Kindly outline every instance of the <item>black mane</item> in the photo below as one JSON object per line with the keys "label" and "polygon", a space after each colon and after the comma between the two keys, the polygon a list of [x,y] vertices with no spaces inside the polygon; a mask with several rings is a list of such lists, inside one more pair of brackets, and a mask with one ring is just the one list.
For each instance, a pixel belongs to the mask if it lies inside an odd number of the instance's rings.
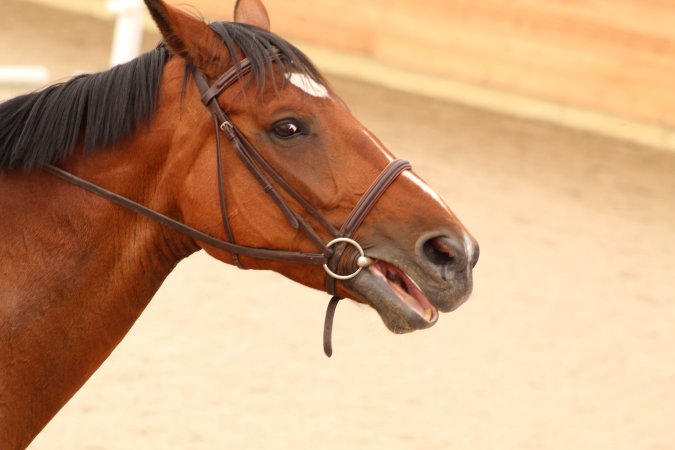
{"label": "black mane", "polygon": [[[29,170],[56,162],[72,154],[78,143],[82,142],[85,152],[108,147],[134,134],[143,123],[147,123],[155,112],[163,68],[170,55],[165,46],[161,46],[129,62],[99,73],[83,75],[34,93],[23,95],[0,103],[0,171],[18,168]],[[236,48],[252,61],[251,82],[261,86],[272,66],[268,56],[271,48],[278,48],[280,56],[277,62],[285,73],[294,71],[306,74],[318,81],[323,81],[321,76],[305,55],[285,40],[272,33],[245,24],[218,22],[210,25],[228,48],[234,65],[238,65]]]}
{"label": "black mane", "polygon": [[53,85],[41,91],[16,97],[0,104],[0,170],[21,167],[28,170],[54,162],[71,155],[82,136],[85,151],[106,147],[132,134],[142,122],[149,119],[154,112],[161,75],[168,53],[162,46],[130,62],[100,73],[77,76],[67,82]]}

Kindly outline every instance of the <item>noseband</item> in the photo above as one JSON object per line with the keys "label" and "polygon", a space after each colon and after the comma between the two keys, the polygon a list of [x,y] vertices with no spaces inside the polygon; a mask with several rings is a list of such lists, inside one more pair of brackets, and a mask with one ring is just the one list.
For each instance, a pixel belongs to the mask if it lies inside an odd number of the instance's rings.
{"label": "noseband", "polygon": [[[52,165],[45,166],[45,170],[91,192],[103,197],[137,213],[141,214],[205,243],[230,253],[235,264],[242,269],[241,256],[259,259],[273,260],[312,265],[322,265],[326,273],[325,289],[332,297],[327,309],[324,327],[324,351],[329,358],[332,353],[331,334],[333,317],[337,304],[341,299],[336,292],[336,281],[352,279],[371,263],[360,244],[352,238],[378,200],[392,183],[403,171],[411,169],[411,165],[405,160],[394,160],[388,164],[357,203],[339,230],[319,211],[286,182],[282,176],[273,168],[266,161],[231,120],[218,103],[217,97],[251,71],[252,65],[249,58],[245,58],[228,70],[211,85],[199,70],[194,69],[193,75],[203,102],[212,115],[216,132],[216,149],[219,198],[222,221],[227,241],[216,238],[131,200],[100,187]],[[230,143],[232,149],[280,210],[292,228],[303,232],[320,250],[315,253],[258,248],[237,245],[227,212],[227,203],[224,188],[223,159],[220,132],[224,133]],[[312,226],[299,214],[294,211],[280,193],[277,186],[289,195],[334,238],[327,244]],[[346,249],[351,246],[360,255],[352,264],[352,271],[346,275],[338,273],[337,267]],[[277,52],[271,52],[270,58],[273,62],[279,58]]]}

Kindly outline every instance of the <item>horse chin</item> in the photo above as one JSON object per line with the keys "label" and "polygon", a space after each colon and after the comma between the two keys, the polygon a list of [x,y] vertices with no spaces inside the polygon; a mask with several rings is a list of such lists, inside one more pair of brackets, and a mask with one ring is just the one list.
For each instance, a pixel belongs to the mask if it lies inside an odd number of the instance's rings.
{"label": "horse chin", "polygon": [[431,327],[438,321],[439,312],[449,312],[460,306],[469,295],[470,287],[470,279],[467,288],[467,283],[454,283],[462,286],[438,286],[432,282],[424,283],[425,278],[415,270],[404,271],[401,267],[382,260],[377,260],[352,281],[352,287],[364,301],[376,310],[389,330],[398,334],[406,333]]}

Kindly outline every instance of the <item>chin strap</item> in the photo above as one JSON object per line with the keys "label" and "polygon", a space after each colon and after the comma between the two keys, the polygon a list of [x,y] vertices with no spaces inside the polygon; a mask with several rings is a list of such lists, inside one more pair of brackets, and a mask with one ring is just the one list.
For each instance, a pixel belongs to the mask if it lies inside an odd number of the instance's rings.
{"label": "chin strap", "polygon": [[332,329],[334,317],[337,305],[342,298],[337,296],[333,296],[329,302],[327,307],[324,325],[323,343],[324,351],[327,357],[331,358],[332,354]]}

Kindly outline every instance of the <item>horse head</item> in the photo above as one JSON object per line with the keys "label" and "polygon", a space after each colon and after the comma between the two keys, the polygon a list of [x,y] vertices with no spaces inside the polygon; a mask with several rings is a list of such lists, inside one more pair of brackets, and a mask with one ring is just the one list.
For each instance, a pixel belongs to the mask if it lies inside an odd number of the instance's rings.
{"label": "horse head", "polygon": [[[325,244],[340,235],[342,226],[381,172],[395,159],[391,152],[354,117],[347,106],[303,54],[287,42],[270,32],[268,15],[260,0],[239,0],[235,8],[235,23],[219,23],[208,25],[159,0],[145,1],[170,50],[196,71],[192,76],[203,78],[204,87],[198,90],[198,83],[186,83],[180,121],[171,138],[173,160],[190,169],[176,195],[180,215],[188,223],[243,246],[304,253],[317,251],[316,235]],[[339,243],[343,250],[334,264],[337,274],[352,274],[361,248],[366,257],[362,270],[351,279],[337,282],[334,293],[374,307],[390,330],[399,333],[430,327],[438,320],[438,312],[452,311],[465,301],[472,289],[472,269],[478,259],[478,245],[445,203],[422,179],[410,170],[403,170],[373,204],[351,237],[358,245]],[[320,266],[241,255],[201,242],[200,246],[215,258],[251,269],[270,269],[303,284],[321,290],[326,288],[326,271]],[[279,178],[269,177],[269,187],[254,176],[245,158],[234,156],[232,140],[221,134],[217,115],[210,115],[202,100],[227,113],[227,121],[236,127],[236,132],[261,158],[251,164],[269,166]],[[301,226],[267,193],[281,180],[300,196],[278,194]],[[215,150],[223,139],[226,150],[221,163],[223,212],[219,210]],[[235,75],[220,90],[212,87],[229,68]],[[245,57],[252,66],[249,72],[237,71]],[[303,231],[303,224],[316,231],[314,239]],[[318,215],[303,210],[303,199]],[[224,234],[223,219],[228,232]]]}

